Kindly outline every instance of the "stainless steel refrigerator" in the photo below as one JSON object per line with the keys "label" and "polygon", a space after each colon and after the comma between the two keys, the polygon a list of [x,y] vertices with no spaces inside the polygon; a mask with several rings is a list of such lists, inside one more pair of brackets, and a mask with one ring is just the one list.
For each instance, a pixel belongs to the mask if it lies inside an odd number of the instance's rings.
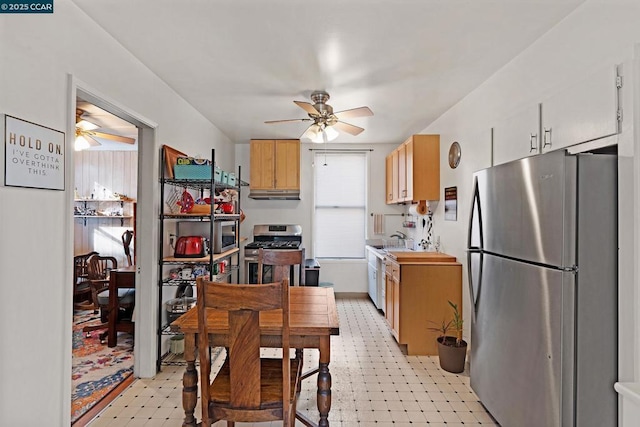
{"label": "stainless steel refrigerator", "polygon": [[617,156],[601,154],[568,155],[563,150],[539,155],[482,170],[474,174],[474,193],[468,240],[469,285],[472,305],[470,359],[471,386],[485,407],[503,427],[598,426],[617,426],[617,398],[613,387],[617,377],[618,325],[617,306]]}

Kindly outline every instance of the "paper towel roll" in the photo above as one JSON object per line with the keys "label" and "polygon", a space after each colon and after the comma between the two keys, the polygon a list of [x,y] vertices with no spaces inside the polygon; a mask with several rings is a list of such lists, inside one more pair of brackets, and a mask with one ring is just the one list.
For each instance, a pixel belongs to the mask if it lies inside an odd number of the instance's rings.
{"label": "paper towel roll", "polygon": [[411,215],[418,216],[422,216],[426,215],[427,211],[427,207],[426,204],[418,203],[420,204],[415,204],[410,206],[409,210],[409,214]]}

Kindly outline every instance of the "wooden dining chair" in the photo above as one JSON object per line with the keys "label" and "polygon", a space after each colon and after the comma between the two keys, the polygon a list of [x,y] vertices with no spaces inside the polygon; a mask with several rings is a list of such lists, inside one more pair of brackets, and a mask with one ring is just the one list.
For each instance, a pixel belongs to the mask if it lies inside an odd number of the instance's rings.
{"label": "wooden dining chair", "polygon": [[[263,283],[263,266],[271,266],[272,270],[272,281],[280,281],[287,278],[292,279],[294,266],[299,265],[299,286],[305,286],[305,274],[304,270],[305,254],[304,248],[296,250],[272,250],[260,248],[258,256],[258,283]],[[319,372],[319,367],[316,366],[304,372],[301,376],[301,380],[307,379]],[[296,348],[295,352],[297,357],[300,361],[302,367],[304,349],[300,348]]]}
{"label": "wooden dining chair", "polygon": [[[89,259],[88,266],[88,278],[91,284],[92,290],[92,296],[95,306],[99,308],[101,323],[94,325],[86,326],[82,329],[88,336],[90,332],[97,330],[105,329],[105,332],[101,333],[99,337],[102,343],[107,343],[109,323],[108,319],[110,303],[109,298],[109,291],[110,271],[117,269],[118,265],[115,257],[94,255]],[[118,310],[131,314],[135,303],[135,289],[122,288],[118,290]],[[117,312],[116,317],[122,314]]]}
{"label": "wooden dining chair", "polygon": [[132,266],[133,262],[131,252],[131,243],[133,239],[134,234],[132,230],[126,230],[122,235],[121,240],[122,238],[123,247],[124,251],[128,264],[128,266]]}
{"label": "wooden dining chair", "polygon": [[[295,426],[296,403],[300,390],[301,362],[298,358],[290,359],[289,298],[289,282],[286,278],[280,282],[265,284],[226,284],[207,281],[202,277],[197,277],[198,346],[202,403],[202,425],[207,427],[216,421],[225,420],[228,426],[234,426],[234,422],[258,422],[282,420],[284,426]],[[229,328],[229,339],[226,359],[215,378],[211,380],[211,363],[209,333],[206,319],[211,310],[227,312]],[[259,324],[260,312],[282,309],[282,328],[276,332],[281,338],[282,358],[260,358],[261,333]]]}
{"label": "wooden dining chair", "polygon": [[88,261],[91,256],[99,254],[97,252],[93,251],[86,254],[78,255],[74,256],[74,267],[73,288],[74,308],[88,310],[97,310],[93,302],[92,296],[91,285],[88,279]]}
{"label": "wooden dining chair", "polygon": [[263,283],[264,266],[271,266],[272,272],[271,281],[280,281],[287,277],[293,282],[295,266],[299,267],[299,277],[298,282],[300,286],[304,286],[305,282],[304,271],[305,249],[289,250],[273,250],[260,248],[258,255],[258,283]]}
{"label": "wooden dining chair", "polygon": [[[91,293],[94,309],[94,313],[100,313],[101,323],[95,325],[85,326],[83,330],[88,336],[90,332],[97,330],[108,328],[108,315],[107,311],[108,303],[108,298],[101,298],[99,297],[102,292],[108,290],[109,282],[109,272],[114,269],[118,268],[116,257],[106,256],[94,255],[89,258],[87,265],[87,276],[91,289]],[[106,331],[100,335],[100,340],[105,340],[107,333]]]}

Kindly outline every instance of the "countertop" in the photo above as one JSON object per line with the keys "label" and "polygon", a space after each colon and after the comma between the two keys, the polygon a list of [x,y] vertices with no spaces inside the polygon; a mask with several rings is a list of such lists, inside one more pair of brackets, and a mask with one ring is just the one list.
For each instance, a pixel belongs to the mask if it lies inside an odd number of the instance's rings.
{"label": "countertop", "polygon": [[370,245],[366,245],[366,249],[370,251],[379,258],[383,259],[387,257],[400,263],[429,263],[456,262],[456,258],[454,256],[443,253],[420,251],[399,248],[387,249],[380,249]]}
{"label": "countertop", "polygon": [[391,250],[387,252],[387,256],[399,263],[414,262],[422,262],[427,263],[436,262],[440,263],[445,262],[456,262],[456,257],[443,253],[420,251],[395,251]]}

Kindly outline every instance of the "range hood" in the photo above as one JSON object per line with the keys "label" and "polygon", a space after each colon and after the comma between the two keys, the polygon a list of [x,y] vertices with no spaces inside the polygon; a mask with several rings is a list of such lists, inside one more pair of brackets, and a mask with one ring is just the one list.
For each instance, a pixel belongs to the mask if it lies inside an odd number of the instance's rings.
{"label": "range hood", "polygon": [[300,200],[300,190],[257,190],[255,189],[250,191],[248,197],[253,199],[260,200]]}

